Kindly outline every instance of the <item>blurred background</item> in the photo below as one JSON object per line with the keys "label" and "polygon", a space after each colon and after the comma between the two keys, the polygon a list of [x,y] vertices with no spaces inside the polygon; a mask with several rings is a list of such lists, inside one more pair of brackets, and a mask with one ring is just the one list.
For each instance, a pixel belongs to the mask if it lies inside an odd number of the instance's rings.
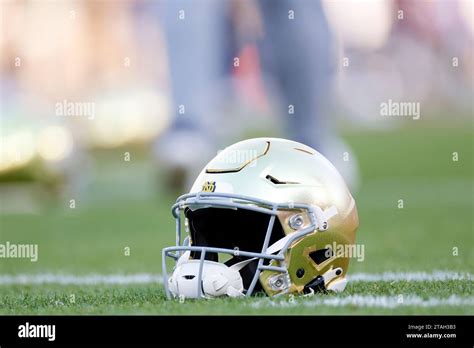
{"label": "blurred background", "polygon": [[[182,1],[0,1],[0,87],[0,242],[39,244],[39,261],[0,260],[0,273],[63,272],[159,272],[161,248],[174,243],[174,222],[169,208],[178,195],[186,192],[204,164],[228,144],[254,136],[273,136],[300,140],[325,154],[344,175],[357,199],[361,221],[358,242],[366,244],[366,262],[352,266],[359,270],[418,270],[438,268],[472,270],[474,257],[472,248],[473,174],[473,0],[406,1],[402,0],[363,1],[209,0]],[[388,116],[380,112],[383,104],[391,102],[419,104],[420,115]],[[453,259],[451,249],[456,245],[463,251]]]}

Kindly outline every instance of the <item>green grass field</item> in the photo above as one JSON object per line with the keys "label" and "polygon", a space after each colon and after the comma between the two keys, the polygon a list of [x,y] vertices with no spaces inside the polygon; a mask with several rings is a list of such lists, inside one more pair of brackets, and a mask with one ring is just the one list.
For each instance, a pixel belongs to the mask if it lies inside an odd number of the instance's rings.
{"label": "green grass field", "polygon": [[[350,283],[343,294],[318,295],[308,298],[284,298],[222,299],[207,301],[166,301],[161,283],[115,285],[5,284],[0,283],[0,314],[263,314],[474,314],[473,279],[469,276],[474,270],[473,189],[473,129],[437,128],[430,129],[413,127],[409,129],[375,132],[352,132],[344,135],[357,154],[361,171],[362,186],[355,194],[360,220],[357,242],[365,244],[365,258],[363,262],[352,261],[349,274],[379,274],[385,272],[432,272],[437,270],[469,274],[465,279],[455,280],[405,281],[361,281]],[[0,243],[38,243],[39,259],[36,263],[23,259],[0,259],[0,275],[37,274],[48,273],[69,275],[161,273],[161,249],[174,243],[174,222],[169,209],[175,197],[153,188],[157,177],[148,162],[139,160],[124,165],[118,154],[116,160],[99,161],[98,174],[86,199],[78,199],[75,209],[69,209],[67,200],[62,207],[45,207],[37,214],[5,214],[0,216]],[[404,209],[398,209],[398,199],[403,199]],[[453,152],[457,152],[460,160],[452,161]],[[130,256],[123,255],[127,246],[130,250]],[[2,197],[2,204],[8,204],[8,197]]]}

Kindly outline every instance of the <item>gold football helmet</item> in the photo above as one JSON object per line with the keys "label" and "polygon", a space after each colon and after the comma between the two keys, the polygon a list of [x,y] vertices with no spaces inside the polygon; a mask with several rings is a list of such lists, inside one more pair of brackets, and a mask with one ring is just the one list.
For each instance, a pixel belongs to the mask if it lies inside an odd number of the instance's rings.
{"label": "gold football helmet", "polygon": [[[244,296],[263,291],[271,297],[288,293],[308,294],[318,291],[342,291],[345,287],[350,257],[335,251],[354,245],[358,222],[358,216],[355,202],[342,177],[331,163],[314,149],[297,142],[274,138],[257,138],[238,142],[222,151],[206,165],[196,180],[189,194],[179,197],[172,209],[176,222],[176,246],[163,249],[163,269],[165,289],[168,297],[209,298],[220,296]],[[168,276],[166,262],[168,256],[175,260],[175,265],[172,274]],[[182,239],[183,232],[188,235]]]}

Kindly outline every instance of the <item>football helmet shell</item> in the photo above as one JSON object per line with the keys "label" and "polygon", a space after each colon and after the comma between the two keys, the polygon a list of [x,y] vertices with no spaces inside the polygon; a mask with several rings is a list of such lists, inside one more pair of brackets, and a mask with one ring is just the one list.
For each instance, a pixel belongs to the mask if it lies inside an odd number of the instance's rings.
{"label": "football helmet shell", "polygon": [[[176,222],[176,246],[163,249],[163,268],[166,296],[204,297],[252,295],[257,286],[271,296],[288,293],[303,294],[322,289],[342,291],[345,287],[349,261],[348,255],[335,253],[330,246],[335,245],[347,247],[354,244],[356,231],[359,223],[355,202],[343,179],[334,166],[323,156],[315,150],[303,144],[288,140],[273,138],[257,138],[239,142],[226,148],[207,164],[196,180],[189,193],[178,198],[172,209]],[[268,216],[268,224],[265,231],[258,235],[264,236],[257,250],[241,250],[239,243],[224,243],[226,247],[198,242],[201,238],[195,226],[188,226],[194,213],[202,209],[207,211],[204,221],[212,222],[219,210],[250,211]],[[246,288],[236,275],[251,264],[256,262]],[[226,254],[235,259],[234,262],[221,263],[207,259],[210,254]],[[249,223],[242,233],[246,239],[257,238],[257,233],[252,231],[253,225]],[[166,264],[167,256],[177,261],[172,276],[168,276]],[[226,238],[226,226],[217,217],[219,224],[219,239]],[[189,236],[182,240],[183,216],[188,211],[188,217],[184,216],[185,226]],[[279,228],[280,236],[275,240],[275,227]],[[203,222],[196,220],[195,225],[203,226]],[[227,221],[230,227],[236,221]]]}

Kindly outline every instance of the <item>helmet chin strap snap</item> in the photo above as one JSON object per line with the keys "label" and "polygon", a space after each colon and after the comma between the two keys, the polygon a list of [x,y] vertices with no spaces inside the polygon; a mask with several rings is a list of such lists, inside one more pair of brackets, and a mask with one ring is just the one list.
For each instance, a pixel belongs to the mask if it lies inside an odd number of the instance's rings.
{"label": "helmet chin strap snap", "polygon": [[334,279],[342,274],[342,268],[338,267],[340,268],[331,269],[326,272],[322,275],[320,275],[306,285],[303,290],[303,293],[308,296],[312,296],[316,292],[325,292],[329,290],[336,292],[340,292],[344,289],[347,282],[346,278]]}

